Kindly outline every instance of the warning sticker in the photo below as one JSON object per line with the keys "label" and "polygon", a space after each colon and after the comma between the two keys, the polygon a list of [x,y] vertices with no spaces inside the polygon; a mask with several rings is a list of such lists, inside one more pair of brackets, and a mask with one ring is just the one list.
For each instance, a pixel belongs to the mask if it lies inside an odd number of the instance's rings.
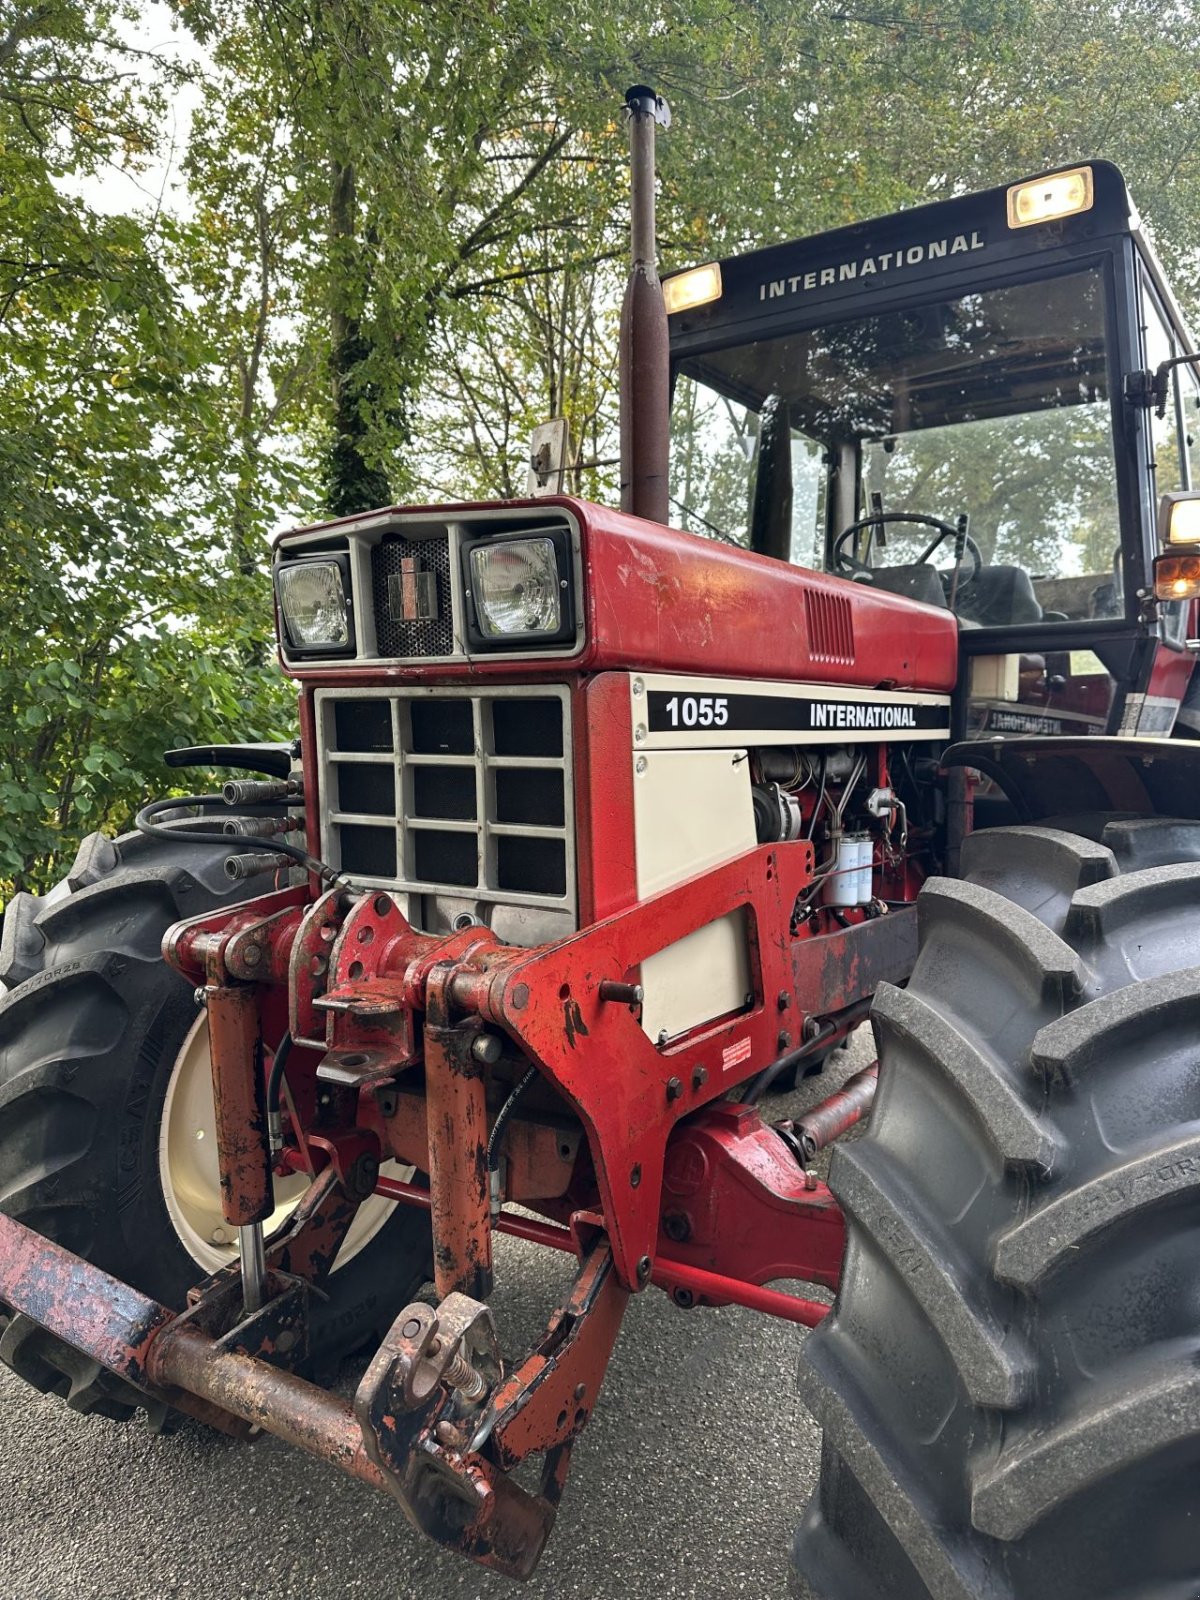
{"label": "warning sticker", "polygon": [[747,1036],[724,1048],[722,1052],[722,1069],[725,1073],[748,1059],[751,1054],[751,1039]]}

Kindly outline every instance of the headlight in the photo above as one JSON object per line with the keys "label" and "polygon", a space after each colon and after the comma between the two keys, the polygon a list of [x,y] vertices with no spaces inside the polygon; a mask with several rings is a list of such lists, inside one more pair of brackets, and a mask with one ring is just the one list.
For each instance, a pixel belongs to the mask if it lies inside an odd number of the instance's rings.
{"label": "headlight", "polygon": [[286,643],[292,651],[308,654],[324,653],[333,654],[348,653],[354,646],[346,557],[319,560],[287,562],[277,569],[276,584]]}
{"label": "headlight", "polygon": [[1167,547],[1184,544],[1200,546],[1200,491],[1171,491],[1163,494],[1160,498],[1158,515],[1158,529],[1160,542]]}
{"label": "headlight", "polygon": [[570,573],[570,550],[566,530],[554,530],[536,538],[474,540],[464,547],[469,605],[468,627],[473,645],[499,647],[509,643],[543,644],[569,639],[574,631]]}

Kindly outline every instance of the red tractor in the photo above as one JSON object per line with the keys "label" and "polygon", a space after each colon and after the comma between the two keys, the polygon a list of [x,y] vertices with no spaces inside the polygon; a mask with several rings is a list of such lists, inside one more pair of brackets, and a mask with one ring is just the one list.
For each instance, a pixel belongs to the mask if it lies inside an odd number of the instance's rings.
{"label": "red tractor", "polygon": [[[675,275],[659,288],[645,186],[639,187],[624,339],[623,511],[549,491],[517,502],[390,508],[285,535],[274,565],[281,663],[301,691],[297,745],[181,750],[172,763],[248,770],[216,792],[149,805],[127,838],[90,837],[60,890],[9,906],[0,974],[0,1358],[37,1387],[106,1417],[185,1412],[239,1438],[266,1429],[389,1495],[424,1534],[503,1574],[528,1577],[543,1549],[630,1297],[657,1287],[683,1308],[739,1303],[808,1327],[799,1380],[825,1435],[822,1473],[792,1550],[795,1593],[827,1600],[1161,1600],[1195,1594],[1200,1548],[1193,1473],[1200,1462],[1200,746],[1169,738],[1191,680],[1191,600],[1200,590],[1192,347],[1115,168],[1096,162]],[[576,1257],[575,1282],[532,1350],[508,1351],[488,1307],[497,1230]],[[871,1010],[880,1089],[865,1138],[836,1147],[827,1188],[813,1156],[866,1110],[877,1080],[870,1069],[800,1122],[772,1124],[763,1096],[788,1071],[817,1065]],[[332,1355],[372,1349],[352,1404],[311,1380]],[[637,176],[644,177],[658,101],[631,96]],[[802,1299],[780,1279],[838,1292]]]}

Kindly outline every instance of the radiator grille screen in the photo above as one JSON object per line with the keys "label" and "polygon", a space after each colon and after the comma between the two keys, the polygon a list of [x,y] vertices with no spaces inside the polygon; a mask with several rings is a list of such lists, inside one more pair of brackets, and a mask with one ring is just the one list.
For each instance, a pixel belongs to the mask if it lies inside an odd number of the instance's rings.
{"label": "radiator grille screen", "polygon": [[[372,550],[372,581],[374,616],[379,656],[400,658],[449,656],[453,651],[453,636],[449,544],[448,534],[442,534],[411,541],[399,535],[388,535]],[[406,622],[396,611],[390,578],[401,575],[401,562],[407,558],[415,559],[421,570],[432,572],[435,577],[437,597],[437,619]]]}
{"label": "radiator grille screen", "polygon": [[322,693],[319,698],[323,753],[324,849],[328,860],[352,876],[420,895],[442,895],[470,901],[575,909],[575,875],[569,705],[566,689],[541,686],[526,692],[505,688],[475,694],[465,691]]}

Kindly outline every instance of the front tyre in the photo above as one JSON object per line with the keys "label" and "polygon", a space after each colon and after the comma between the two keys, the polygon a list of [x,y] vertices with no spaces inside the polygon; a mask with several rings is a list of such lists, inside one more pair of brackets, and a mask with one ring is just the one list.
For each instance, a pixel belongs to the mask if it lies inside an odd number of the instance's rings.
{"label": "front tyre", "polygon": [[[5,931],[6,981],[18,980],[0,999],[0,1210],[155,1299],[182,1310],[189,1287],[237,1257],[231,1229],[223,1222],[216,1176],[206,1025],[188,984],[160,958],[161,939],[171,923],[251,896],[224,877],[222,848],[186,839],[177,842],[131,835],[116,841],[89,839],[65,885],[39,902],[18,896],[14,932]],[[429,1226],[422,1214],[374,1200],[362,1208],[340,1266],[326,1285],[330,1299],[315,1302],[311,1331],[313,1358],[328,1363],[383,1331],[428,1274]],[[301,1178],[279,1188],[277,1226],[305,1185]]]}
{"label": "front tyre", "polygon": [[1122,818],[1085,836],[1049,827],[998,828],[970,836],[963,849],[963,880],[932,879],[920,896],[920,952],[907,989],[881,988],[873,1016],[880,1052],[879,1091],[866,1137],[834,1152],[830,1182],[848,1217],[848,1248],[835,1313],[809,1338],[801,1364],[801,1390],[824,1430],[821,1481],[793,1545],[795,1595],[822,1600],[1194,1600],[1200,1556],[1196,1485],[1200,1461],[1200,1269],[1200,824]]}

